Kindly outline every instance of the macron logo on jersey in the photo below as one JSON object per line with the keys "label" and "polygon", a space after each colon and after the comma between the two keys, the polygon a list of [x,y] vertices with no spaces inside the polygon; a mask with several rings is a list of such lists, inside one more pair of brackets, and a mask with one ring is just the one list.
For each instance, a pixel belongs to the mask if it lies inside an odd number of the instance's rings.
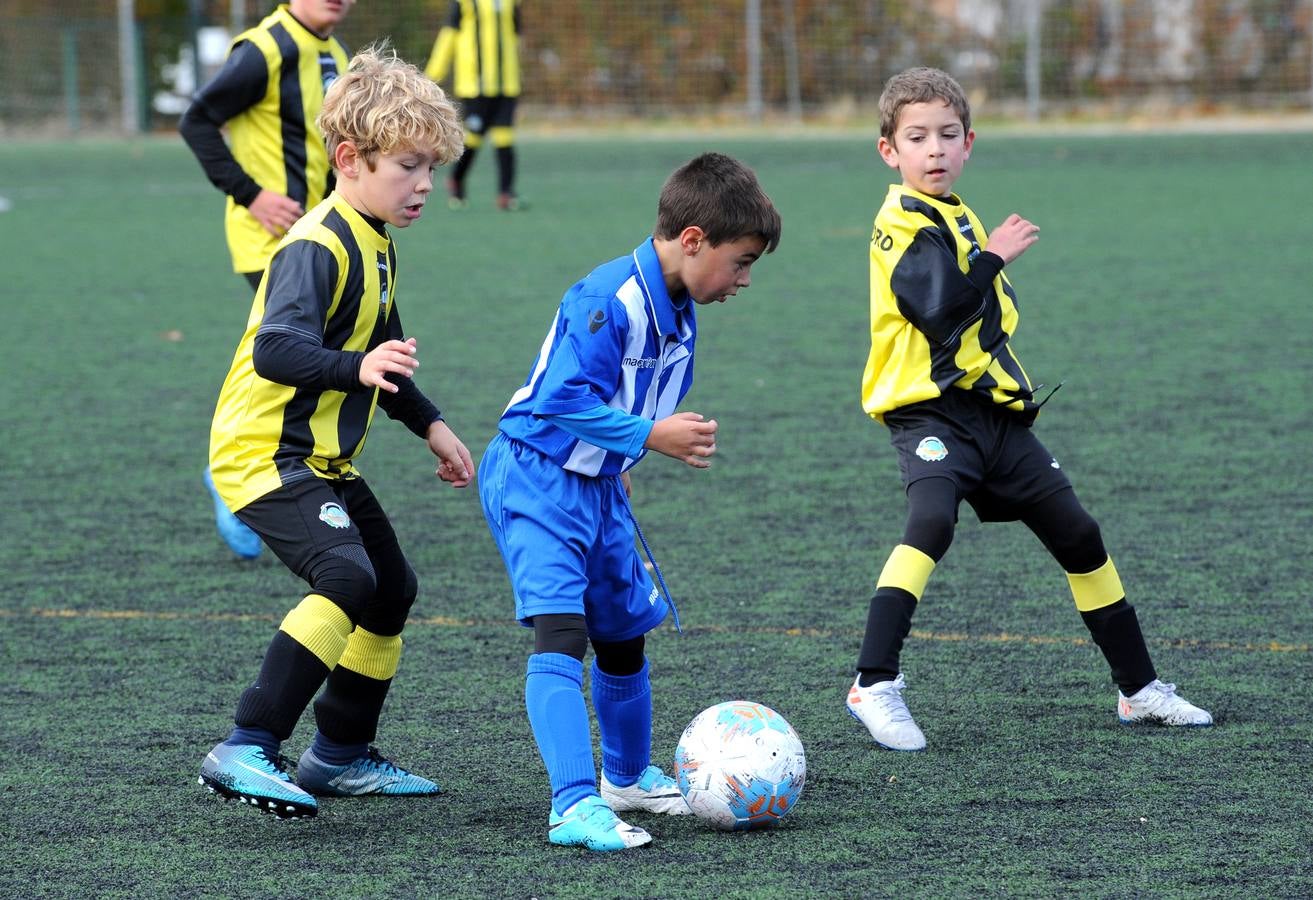
{"label": "macron logo on jersey", "polygon": [[645,357],[641,358],[631,356],[627,356],[622,359],[623,365],[639,369],[652,369],[656,368],[657,359],[654,357]]}
{"label": "macron logo on jersey", "polygon": [[596,310],[589,319],[588,329],[591,334],[596,334],[605,324],[607,320],[605,313],[601,310]]}

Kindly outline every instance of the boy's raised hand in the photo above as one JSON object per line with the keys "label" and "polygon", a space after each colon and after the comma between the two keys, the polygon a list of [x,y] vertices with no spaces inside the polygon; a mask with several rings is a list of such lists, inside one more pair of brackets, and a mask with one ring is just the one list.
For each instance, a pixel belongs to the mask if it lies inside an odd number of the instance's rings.
{"label": "boy's raised hand", "polygon": [[706,468],[710,466],[709,457],[715,453],[718,425],[714,419],[707,420],[700,414],[685,411],[660,420],[655,423],[646,441],[645,446],[697,468]]}
{"label": "boy's raised hand", "polygon": [[1002,258],[1005,264],[1009,264],[1039,239],[1039,227],[1015,213],[1008,216],[1003,223],[989,233],[985,249]]}
{"label": "boy's raised hand", "polygon": [[465,487],[472,481],[474,470],[472,459],[466,447],[444,421],[438,420],[430,424],[426,438],[431,451],[440,461],[435,474],[442,480],[457,488]]}
{"label": "boy's raised hand", "polygon": [[387,381],[386,376],[391,372],[408,378],[412,376],[419,363],[415,356],[418,344],[414,338],[409,338],[404,341],[390,340],[384,342],[365,355],[360,367],[359,380],[365,386],[376,387],[395,394],[399,389]]}

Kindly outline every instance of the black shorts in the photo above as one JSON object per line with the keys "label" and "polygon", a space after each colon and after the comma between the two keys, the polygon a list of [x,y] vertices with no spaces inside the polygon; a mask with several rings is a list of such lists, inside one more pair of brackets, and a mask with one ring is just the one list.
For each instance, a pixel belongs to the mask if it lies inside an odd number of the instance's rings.
{"label": "black shorts", "polygon": [[466,130],[483,136],[491,127],[512,127],[518,98],[502,96],[480,96],[461,100],[463,117]]}
{"label": "black shorts", "polygon": [[1016,521],[1030,506],[1072,485],[1055,459],[1018,415],[960,389],[952,389],[944,396],[885,413],[884,418],[897,454],[904,487],[928,477],[945,477],[951,479],[982,521]]}
{"label": "black shorts", "polygon": [[236,516],[258,534],[274,553],[292,572],[303,577],[306,564],[320,553],[333,547],[352,543],[363,544],[373,560],[377,555],[374,549],[396,547],[396,535],[389,520],[375,496],[362,478],[331,480],[311,477],[277,489],[252,502],[237,512]]}

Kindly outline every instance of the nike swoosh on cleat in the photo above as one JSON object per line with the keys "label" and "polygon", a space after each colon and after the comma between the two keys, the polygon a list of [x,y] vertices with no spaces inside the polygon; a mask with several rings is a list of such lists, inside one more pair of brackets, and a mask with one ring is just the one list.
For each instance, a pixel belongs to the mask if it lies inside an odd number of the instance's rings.
{"label": "nike swoosh on cleat", "polygon": [[237,765],[267,780],[286,790],[292,787],[286,782],[256,768],[237,760],[236,765]]}

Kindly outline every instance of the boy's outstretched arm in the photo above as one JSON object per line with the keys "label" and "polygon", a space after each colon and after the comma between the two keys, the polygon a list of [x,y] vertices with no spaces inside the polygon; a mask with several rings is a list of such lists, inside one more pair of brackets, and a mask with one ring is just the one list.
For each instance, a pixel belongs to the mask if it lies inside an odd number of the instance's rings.
{"label": "boy's outstretched arm", "polygon": [[714,419],[706,420],[700,413],[682,412],[657,421],[643,446],[681,461],[695,468],[708,468],[711,464],[708,458],[716,452],[716,434],[719,426]]}

